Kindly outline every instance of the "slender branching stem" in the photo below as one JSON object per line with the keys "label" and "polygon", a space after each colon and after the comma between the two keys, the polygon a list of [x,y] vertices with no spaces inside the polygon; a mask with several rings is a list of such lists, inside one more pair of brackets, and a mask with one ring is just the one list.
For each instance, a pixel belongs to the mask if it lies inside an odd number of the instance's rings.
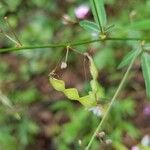
{"label": "slender branching stem", "polygon": [[118,95],[125,84],[126,81],[130,71],[134,63],[134,62],[136,59],[138,55],[139,54],[135,55],[130,64],[128,67],[128,68],[123,77],[114,95],[112,98],[110,103],[103,117],[95,131],[90,140],[90,141],[85,149],[85,150],[89,150],[92,143],[97,134],[101,128],[109,113]]}
{"label": "slender branching stem", "polygon": [[82,40],[78,42],[68,42],[60,44],[54,44],[46,45],[30,46],[24,46],[9,48],[0,49],[0,53],[15,51],[24,50],[39,49],[57,48],[64,48],[68,46],[68,45],[71,46],[77,46],[93,43],[103,41],[132,41],[130,40],[135,41],[143,41],[143,40],[148,42],[149,40],[150,42],[150,38],[128,38],[112,37],[108,37],[104,40],[99,38],[97,39],[92,40],[90,39],[86,40]]}

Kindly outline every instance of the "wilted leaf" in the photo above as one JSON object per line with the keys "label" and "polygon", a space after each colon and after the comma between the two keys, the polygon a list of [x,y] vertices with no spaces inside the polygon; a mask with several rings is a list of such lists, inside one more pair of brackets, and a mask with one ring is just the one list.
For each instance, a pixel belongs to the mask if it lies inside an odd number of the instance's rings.
{"label": "wilted leaf", "polygon": [[97,32],[95,33],[100,32],[100,30],[97,24],[96,23],[85,20],[86,21],[80,21],[80,23],[79,23],[81,27],[82,27],[89,32]]}
{"label": "wilted leaf", "polygon": [[68,99],[72,100],[76,100],[78,101],[86,107],[91,107],[96,106],[97,102],[97,99],[104,93],[102,89],[99,85],[97,81],[98,73],[98,71],[91,56],[88,55],[90,54],[85,53],[85,56],[87,56],[89,60],[90,64],[90,67],[89,67],[92,78],[91,82],[90,82],[92,90],[92,91],[89,92],[89,95],[81,97],[80,97],[77,89],[75,88],[71,88],[65,89],[65,85],[64,81],[56,79],[50,76],[50,82],[54,88],[55,89],[58,91],[59,91],[63,92]]}
{"label": "wilted leaf", "polygon": [[142,69],[145,82],[146,90],[147,95],[150,100],[150,55],[148,53],[144,52],[142,55],[141,60]]}

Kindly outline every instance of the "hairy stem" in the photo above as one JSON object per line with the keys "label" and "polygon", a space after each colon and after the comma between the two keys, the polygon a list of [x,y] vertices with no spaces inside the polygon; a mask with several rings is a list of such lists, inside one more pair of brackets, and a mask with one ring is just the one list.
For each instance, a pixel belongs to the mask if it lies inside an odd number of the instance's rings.
{"label": "hairy stem", "polygon": [[138,55],[139,54],[135,55],[130,64],[128,67],[128,68],[123,77],[118,87],[118,88],[115,93],[111,100],[111,101],[103,117],[95,131],[90,140],[90,141],[85,149],[85,150],[89,150],[92,143],[97,134],[101,128],[104,122],[109,114],[110,111],[117,97],[124,85],[126,81],[130,71],[134,63],[134,62],[136,59]]}
{"label": "hairy stem", "polygon": [[39,49],[55,48],[63,48],[69,46],[67,45],[72,46],[77,46],[93,43],[103,41],[131,41],[129,40],[136,41],[150,41],[150,38],[128,38],[112,37],[107,37],[105,40],[101,39],[97,39],[91,40],[91,39],[79,41],[80,42],[68,42],[60,44],[54,44],[46,45],[30,46],[24,46],[18,47],[8,48],[0,49],[0,53],[15,51],[24,50]]}

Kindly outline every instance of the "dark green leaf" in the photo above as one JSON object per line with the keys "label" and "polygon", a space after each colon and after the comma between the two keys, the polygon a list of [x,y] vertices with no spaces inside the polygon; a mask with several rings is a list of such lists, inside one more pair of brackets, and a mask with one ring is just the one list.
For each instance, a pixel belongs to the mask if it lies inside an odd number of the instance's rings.
{"label": "dark green leaf", "polygon": [[148,53],[144,52],[142,55],[141,60],[142,69],[145,82],[146,90],[146,92],[149,99],[150,97],[150,55]]}
{"label": "dark green leaf", "polygon": [[104,28],[107,22],[105,9],[104,6],[104,1],[102,0],[90,0],[91,4],[91,7],[94,18],[96,22],[99,26],[102,32],[103,30],[104,32]]}
{"label": "dark green leaf", "polygon": [[100,30],[97,24],[96,23],[85,20],[86,21],[80,21],[80,23],[79,23],[81,27],[82,27],[89,32],[100,32]]}
{"label": "dark green leaf", "polygon": [[122,68],[127,65],[130,64],[130,63],[134,57],[134,56],[139,54],[141,51],[142,50],[134,50],[130,51],[128,54],[127,52],[127,56],[126,54],[122,61],[118,67],[118,69]]}

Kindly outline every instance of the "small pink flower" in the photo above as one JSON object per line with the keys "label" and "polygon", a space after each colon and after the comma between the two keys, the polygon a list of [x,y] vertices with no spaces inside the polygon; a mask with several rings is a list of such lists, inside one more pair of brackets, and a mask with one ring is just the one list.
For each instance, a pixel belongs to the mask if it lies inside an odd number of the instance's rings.
{"label": "small pink flower", "polygon": [[137,146],[133,146],[132,145],[131,150],[139,150],[141,149]]}
{"label": "small pink flower", "polygon": [[78,19],[84,19],[88,13],[89,11],[89,7],[86,5],[80,5],[79,7],[75,8],[75,14]]}

